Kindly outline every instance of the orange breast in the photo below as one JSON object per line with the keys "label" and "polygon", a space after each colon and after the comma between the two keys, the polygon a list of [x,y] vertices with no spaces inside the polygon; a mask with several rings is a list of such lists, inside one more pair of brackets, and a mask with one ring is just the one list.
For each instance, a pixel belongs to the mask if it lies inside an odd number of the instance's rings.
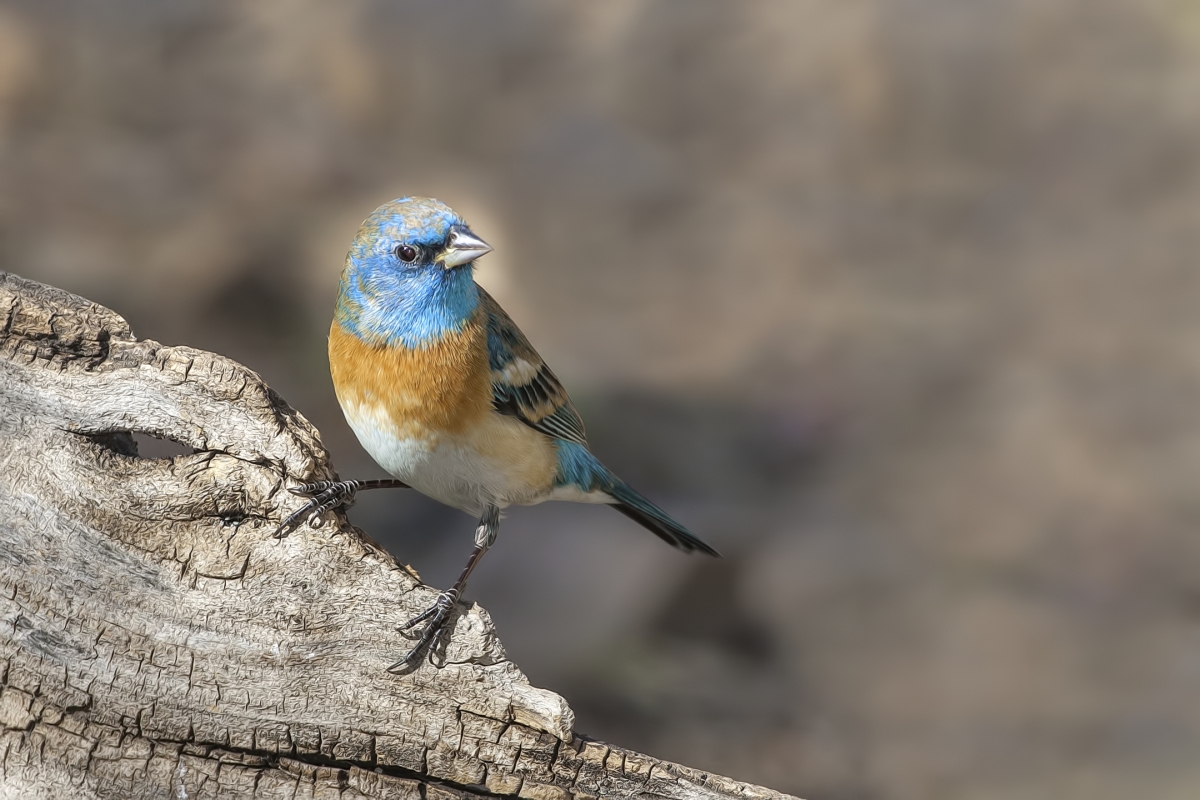
{"label": "orange breast", "polygon": [[413,349],[383,345],[369,345],[344,330],[334,321],[329,338],[329,360],[335,391],[343,409],[362,409],[391,423],[395,436],[419,437],[438,432],[457,434],[479,423],[491,410],[491,386],[486,343],[486,326],[478,312],[459,332],[448,334],[424,347]]}

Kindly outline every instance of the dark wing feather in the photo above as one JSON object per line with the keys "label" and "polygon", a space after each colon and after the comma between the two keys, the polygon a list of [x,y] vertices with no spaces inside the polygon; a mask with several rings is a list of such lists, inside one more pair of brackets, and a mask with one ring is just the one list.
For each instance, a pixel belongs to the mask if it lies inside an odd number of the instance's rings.
{"label": "dark wing feather", "polygon": [[502,414],[513,416],[543,434],[587,446],[583,423],[561,384],[508,315],[487,292],[479,288],[480,299],[487,316],[489,363],[491,371],[494,408]]}

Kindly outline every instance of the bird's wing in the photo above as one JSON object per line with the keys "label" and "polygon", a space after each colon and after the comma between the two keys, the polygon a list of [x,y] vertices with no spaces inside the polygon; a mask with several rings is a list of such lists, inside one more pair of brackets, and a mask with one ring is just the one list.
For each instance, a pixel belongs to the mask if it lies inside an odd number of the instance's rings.
{"label": "bird's wing", "polygon": [[549,436],[586,446],[584,425],[564,388],[509,316],[487,292],[479,288],[479,294],[483,308],[487,315],[488,346],[493,395],[493,406],[500,413],[513,416],[534,429]]}

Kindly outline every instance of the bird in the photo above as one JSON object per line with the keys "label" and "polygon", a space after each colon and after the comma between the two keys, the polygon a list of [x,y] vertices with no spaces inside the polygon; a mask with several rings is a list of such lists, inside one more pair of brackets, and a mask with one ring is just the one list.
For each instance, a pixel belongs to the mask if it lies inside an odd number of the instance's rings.
{"label": "bird", "polygon": [[399,198],[378,207],[360,227],[346,256],[328,339],[329,369],[338,401],[360,444],[393,479],[316,481],[289,488],[309,500],[282,522],[275,535],[285,536],[305,521],[316,527],[325,511],[352,503],[359,490],[408,487],[478,518],[471,556],[452,589],[440,592],[432,605],[397,628],[416,643],[388,671],[406,672],[419,666],[421,654],[436,644],[477,563],[496,540],[501,511],[508,506],[560,501],[608,504],[680,550],[718,556],[718,552],[611,472],[590,452],[582,419],[561,383],[499,303],[473,279],[477,260],[494,250],[447,205],[435,199],[415,196]]}

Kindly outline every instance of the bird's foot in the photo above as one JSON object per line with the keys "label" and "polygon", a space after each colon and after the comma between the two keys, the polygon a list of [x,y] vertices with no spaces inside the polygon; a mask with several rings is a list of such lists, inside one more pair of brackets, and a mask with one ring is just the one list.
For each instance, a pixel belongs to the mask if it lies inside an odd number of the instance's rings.
{"label": "bird's foot", "polygon": [[422,623],[427,623],[415,637],[416,641],[414,645],[404,657],[388,667],[387,671],[396,674],[403,673],[415,668],[419,658],[425,651],[434,645],[445,627],[451,611],[458,600],[459,593],[456,589],[440,592],[434,603],[422,612],[396,628],[400,633],[406,634]]}
{"label": "bird's foot", "polygon": [[311,498],[307,503],[284,519],[274,534],[275,538],[284,538],[305,521],[313,527],[320,527],[322,514],[338,506],[351,505],[362,481],[335,481],[323,480],[288,488],[291,493]]}

